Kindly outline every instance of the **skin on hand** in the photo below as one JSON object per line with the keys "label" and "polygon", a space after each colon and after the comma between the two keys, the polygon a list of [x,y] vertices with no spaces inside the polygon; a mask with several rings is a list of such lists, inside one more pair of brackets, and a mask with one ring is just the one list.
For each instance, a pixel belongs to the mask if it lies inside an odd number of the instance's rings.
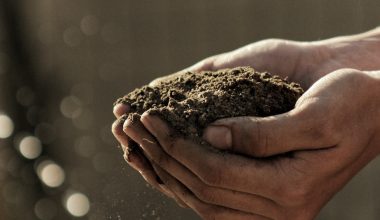
{"label": "skin on hand", "polygon": [[[211,150],[186,139],[174,138],[169,127],[157,117],[144,114],[141,120],[147,131],[142,132],[134,125],[127,125],[124,132],[140,145],[148,157],[155,165],[157,172],[167,187],[182,201],[205,219],[312,219],[329,199],[347,183],[356,173],[379,153],[380,101],[372,96],[373,91],[380,92],[379,82],[371,74],[349,69],[343,69],[330,74],[317,82],[298,101],[295,109],[285,114],[263,118],[246,117],[216,121],[217,126],[209,129],[217,129],[222,126],[231,132],[231,143],[224,143],[223,149],[227,147],[247,156]],[[208,130],[205,135],[207,141],[213,144],[213,140],[222,138],[208,134]],[[287,152],[292,152],[291,156],[280,155]]]}
{"label": "skin on hand", "polygon": [[[318,86],[313,85],[297,104],[297,110],[277,117],[259,118],[236,118],[219,121],[213,124],[217,129],[207,131],[204,136],[210,143],[222,149],[227,149],[248,155],[264,157],[293,150],[293,157],[274,157],[270,159],[251,159],[233,154],[217,154],[213,151],[206,153],[205,149],[185,140],[173,140],[167,137],[163,139],[168,146],[162,144],[156,135],[169,136],[170,132],[162,121],[147,116],[142,118],[147,131],[141,123],[129,124],[125,121],[124,128],[118,119],[114,124],[113,132],[123,147],[127,146],[131,138],[140,144],[144,149],[144,153],[130,152],[128,163],[143,175],[148,182],[162,192],[175,199],[182,206],[189,206],[206,219],[232,219],[296,219],[295,212],[300,219],[312,218],[329,198],[338,190],[362,167],[379,152],[372,146],[380,143],[379,137],[373,138],[364,145],[359,140],[365,140],[370,136],[363,127],[359,137],[355,138],[353,127],[361,125],[354,122],[367,115],[357,115],[358,110],[367,103],[354,103],[355,97],[367,97],[371,95],[356,94],[357,87],[351,83],[362,76],[359,86],[371,81],[369,75],[353,70],[342,70],[322,79]],[[310,43],[273,39],[261,41],[230,52],[208,58],[187,69],[194,71],[219,69],[245,65],[252,66],[260,71],[268,71],[298,82],[306,89],[319,79],[332,71],[345,67],[349,67],[364,70],[380,69],[379,42],[372,32],[353,37],[345,37]],[[330,87],[344,88],[337,81],[343,80],[354,88],[350,98],[344,97],[339,88],[334,91]],[[120,104],[114,107],[114,113],[117,118],[128,112],[128,106]],[[341,143],[343,131],[353,139],[344,138],[347,143]],[[319,199],[311,200],[310,190],[319,195]],[[156,128],[165,129],[166,133],[153,133]],[[175,74],[152,81],[152,85]],[[372,107],[373,115],[379,115],[379,110]],[[177,160],[177,156],[184,160],[193,158],[198,160],[188,161]],[[156,172],[166,184],[159,183]],[[308,200],[309,208],[302,205],[304,200]],[[277,195],[277,200],[272,198],[270,190]],[[328,124],[328,115],[335,120]],[[295,128],[299,129],[281,129],[281,126]],[[368,146],[364,149],[354,146],[357,140],[357,146]],[[355,150],[351,152],[341,150],[347,148]],[[235,177],[234,173],[241,174],[240,178]],[[347,75],[353,76],[350,83]],[[253,148],[249,147],[251,143],[256,143]],[[221,186],[227,175],[228,180]],[[258,127],[261,135],[256,135]],[[188,152],[193,146],[196,150]],[[377,120],[371,124],[380,124]],[[335,102],[332,106],[328,101]],[[344,125],[342,128],[334,125]],[[291,173],[288,177],[286,171]],[[240,168],[245,168],[243,173]],[[330,174],[335,169],[336,173]],[[368,91],[372,90],[367,86]]]}
{"label": "skin on hand", "polygon": [[[170,198],[175,199],[178,204],[184,208],[189,207],[180,199],[169,189],[164,185],[162,181],[157,175],[153,168],[151,163],[141,151],[137,149],[133,150],[133,146],[129,146],[134,143],[131,138],[124,133],[124,129],[130,126],[130,121],[128,120],[126,121],[122,118],[123,114],[129,111],[129,107],[125,105],[119,104],[115,106],[113,111],[116,119],[112,126],[112,131],[114,135],[120,144],[124,152],[124,158],[127,163],[134,169],[139,172],[148,183],[153,187]],[[139,123],[134,125],[136,132],[143,133],[147,130]]]}
{"label": "skin on hand", "polygon": [[377,70],[380,69],[380,57],[377,52],[380,51],[380,28],[358,35],[338,37],[326,40],[307,42],[301,42],[279,39],[268,39],[253,43],[237,49],[233,51],[224,53],[207,58],[190,67],[171,75],[162,77],[152,81],[150,85],[153,85],[161,81],[179,74],[184,71],[191,71],[216,70],[241,66],[249,66],[254,68],[259,71],[267,71],[285,78],[286,77],[291,81],[300,83],[303,88],[307,89],[320,78],[336,70],[344,68],[350,68],[365,71]]}

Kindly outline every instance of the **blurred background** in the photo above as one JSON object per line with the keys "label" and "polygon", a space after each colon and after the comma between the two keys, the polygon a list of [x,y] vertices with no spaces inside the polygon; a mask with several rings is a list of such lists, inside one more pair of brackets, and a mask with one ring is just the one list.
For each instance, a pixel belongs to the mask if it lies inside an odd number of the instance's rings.
{"label": "blurred background", "polygon": [[[18,219],[39,220],[62,219],[116,220],[127,219],[152,219],[156,220],[187,219],[200,219],[190,211],[182,209],[150,188],[123,160],[122,153],[110,131],[112,120],[112,103],[117,98],[161,75],[171,73],[190,65],[207,56],[231,50],[249,43],[266,38],[283,38],[309,41],[362,32],[380,25],[380,0],[295,0],[291,1],[275,0],[211,0],[207,1],[163,0],[159,1],[145,0],[27,0],[1,0],[0,8],[0,219],[9,220]],[[318,219],[380,219],[380,160],[375,160],[348,184],[321,212]]]}

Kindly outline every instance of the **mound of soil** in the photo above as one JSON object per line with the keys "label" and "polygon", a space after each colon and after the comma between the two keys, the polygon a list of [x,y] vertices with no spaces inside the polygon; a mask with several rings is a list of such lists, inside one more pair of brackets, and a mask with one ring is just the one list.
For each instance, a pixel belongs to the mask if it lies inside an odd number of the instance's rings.
{"label": "mound of soil", "polygon": [[167,121],[180,135],[197,139],[202,136],[203,129],[210,123],[218,119],[230,117],[245,116],[256,116],[261,117],[279,114],[293,109],[297,99],[303,94],[303,90],[298,83],[290,83],[286,80],[282,79],[278,76],[273,76],[266,72],[260,73],[249,67],[238,67],[238,68],[218,70],[214,72],[210,71],[206,71],[198,73],[192,72],[184,72],[184,73],[160,82],[154,86],[144,86],[133,91],[122,98],[118,99],[114,104],[121,103],[130,105],[130,113],[134,113],[141,114],[146,111],[156,115]]}

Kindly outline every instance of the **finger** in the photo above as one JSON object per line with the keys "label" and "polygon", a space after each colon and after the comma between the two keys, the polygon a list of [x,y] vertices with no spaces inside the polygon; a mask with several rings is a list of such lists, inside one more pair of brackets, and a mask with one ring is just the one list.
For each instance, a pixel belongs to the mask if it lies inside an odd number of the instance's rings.
{"label": "finger", "polygon": [[338,143],[339,138],[333,136],[334,132],[329,132],[328,128],[328,124],[318,111],[323,111],[320,107],[312,106],[302,109],[295,109],[289,112],[275,116],[263,117],[241,117],[222,119],[215,122],[205,129],[203,138],[214,147],[257,157],[267,157],[292,151],[316,149],[326,148],[334,146]]}
{"label": "finger", "polygon": [[[277,205],[273,201],[258,195],[241,192],[210,186],[204,183],[196,176],[186,169],[186,171],[181,171],[180,169],[172,171],[177,167],[170,167],[167,171],[170,175],[177,179],[193,193],[197,198],[203,202],[214,205],[221,206],[232,209],[249,213],[253,213],[271,218],[275,218],[280,215],[275,211],[278,210]],[[162,168],[166,170],[165,166]]]}
{"label": "finger", "polygon": [[[206,145],[199,145],[192,141],[181,138],[174,138],[166,124],[156,116],[151,116],[145,113],[143,113],[141,120],[148,131],[156,138],[167,154],[182,164],[190,170],[204,182],[208,185],[243,192],[255,194],[267,198],[276,198],[278,193],[281,192],[284,186],[281,180],[287,178],[285,173],[280,171],[271,163],[242,156],[234,154],[223,153],[212,148]],[[163,157],[155,159],[161,164],[166,163],[166,158]],[[253,181],[246,181],[248,179]]]}
{"label": "finger", "polygon": [[222,55],[216,55],[204,59],[191,66],[184,69],[183,71],[212,71],[217,70],[218,67],[214,66],[214,63],[217,58]]}
{"label": "finger", "polygon": [[260,215],[273,217],[278,215],[272,210],[276,210],[276,204],[272,201],[263,197],[256,195],[218,188],[206,185],[196,176],[192,172],[172,158],[164,152],[155,140],[155,138],[148,133],[141,123],[136,122],[132,124],[127,120],[124,127],[124,131],[132,138],[143,148],[145,153],[162,168],[167,171],[170,175],[179,180],[197,196],[197,198],[204,202],[211,204],[218,205],[246,212],[253,212]]}
{"label": "finger", "polygon": [[[252,66],[250,62],[251,62],[256,59],[251,59],[247,60],[248,48],[249,47],[244,47],[233,51],[220,54],[216,55],[206,58],[195,64],[183,70],[186,71],[214,71],[222,69],[239,67],[240,66]],[[262,67],[258,64],[253,65],[255,68],[260,67]]]}
{"label": "finger", "polygon": [[166,76],[160,77],[156,79],[149,83],[149,86],[153,86],[151,87],[157,86],[160,82],[165,81],[172,79],[181,75],[185,72],[189,71],[193,72],[197,72],[209,70],[216,70],[213,64],[216,57],[217,56],[213,57],[210,57],[203,60],[191,66],[172,74]]}
{"label": "finger", "polygon": [[204,219],[213,219],[228,220],[232,219],[247,220],[268,220],[269,218],[254,214],[251,214],[227,208],[220,206],[211,205],[201,201],[194,196],[186,187],[177,180],[172,177],[162,169],[154,164],[154,168],[158,174],[163,180],[165,184],[166,184],[172,189],[174,194],[175,194],[190,207],[199,215]]}
{"label": "finger", "polygon": [[[203,71],[207,70],[212,71],[228,68],[233,68],[241,66],[250,66],[260,71],[268,71],[272,72],[285,74],[285,72],[290,72],[283,70],[283,66],[275,65],[273,67],[273,62],[269,61],[274,59],[273,55],[269,54],[257,47],[257,43],[255,44],[250,44],[232,51],[223,53],[209,57],[185,69],[187,71]],[[284,65],[287,66],[292,66],[290,65]]]}
{"label": "finger", "polygon": [[155,188],[169,197],[174,198],[174,196],[162,183],[162,182],[155,173],[150,163],[143,154],[138,148],[135,144],[122,130],[122,125],[126,119],[126,115],[113,122],[112,131],[114,135],[121,145],[124,152],[124,157],[128,164],[133,168],[139,172],[147,182]]}
{"label": "finger", "polygon": [[[185,208],[188,206],[184,202],[179,199],[165,186],[161,180],[156,174],[151,165],[151,164],[144,154],[142,153],[140,148],[136,147],[137,151],[139,154],[139,160],[142,165],[136,168],[142,175],[146,181],[159,190],[170,197],[175,199],[180,206]],[[125,122],[122,129],[126,132],[126,136],[130,136],[134,143],[139,143],[139,140],[146,138],[146,135],[149,135],[144,128],[139,120],[139,114],[130,114],[128,118]],[[132,159],[128,155],[125,157],[127,161]],[[134,166],[137,166],[136,161]]]}
{"label": "finger", "polygon": [[135,148],[136,150],[131,151],[127,151],[124,156],[125,159],[129,165],[141,174],[146,182],[159,191],[170,198],[175,199],[179,206],[183,208],[190,208],[182,201],[166,186],[164,184],[160,178],[156,173],[153,168],[151,164],[146,158],[141,151],[137,150],[140,148]]}
{"label": "finger", "polygon": [[128,113],[128,112],[130,108],[128,105],[121,103],[116,104],[113,108],[113,112],[116,118],[118,118],[127,113]]}
{"label": "finger", "polygon": [[124,114],[126,115],[124,115],[120,117],[116,120],[114,122],[112,125],[112,132],[114,136],[121,145],[124,146],[128,147],[130,142],[130,138],[124,133],[123,129],[123,125],[128,116],[128,115]]}
{"label": "finger", "polygon": [[[235,67],[237,66],[233,64],[235,63],[226,62],[228,63],[223,63],[223,62],[228,60],[222,58],[224,57],[228,57],[223,55],[225,54],[219,54],[221,55],[217,55],[210,57],[206,58],[200,61],[193,65],[182,70],[172,74],[158,78],[149,83],[149,86],[156,86],[162,81],[169,80],[178,76],[188,71],[194,72],[209,71],[214,71],[225,68],[230,68]],[[219,62],[216,61],[218,60]]]}
{"label": "finger", "polygon": [[141,174],[145,180],[147,182],[154,188],[158,190],[165,195],[171,198],[174,198],[174,194],[164,185],[163,184],[162,180],[157,176],[149,162],[138,149],[139,148],[134,148],[134,150],[130,150],[130,149],[126,147],[125,150],[124,157],[127,162],[130,166]]}

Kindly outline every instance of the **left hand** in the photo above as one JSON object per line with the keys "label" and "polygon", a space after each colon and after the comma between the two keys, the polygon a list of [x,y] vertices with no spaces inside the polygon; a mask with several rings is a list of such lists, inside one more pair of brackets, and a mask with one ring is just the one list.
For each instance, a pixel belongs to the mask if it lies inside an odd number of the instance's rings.
{"label": "left hand", "polygon": [[[354,70],[339,70],[324,77],[311,87],[298,101],[294,110],[280,115],[262,118],[236,118],[219,121],[215,125],[231,131],[231,136],[216,136],[208,129],[205,134],[205,138],[216,147],[233,150],[248,156],[217,151],[182,138],[174,138],[168,126],[158,118],[144,114],[140,122],[124,124],[124,132],[140,145],[151,161],[156,172],[173,194],[205,219],[312,219],[329,199],[340,189],[363,167],[379,153],[380,133],[379,100],[372,95],[379,92],[378,82],[370,74]],[[280,155],[291,151],[291,156]],[[147,130],[141,129],[142,123]],[[229,137],[223,142],[222,137]]]}

